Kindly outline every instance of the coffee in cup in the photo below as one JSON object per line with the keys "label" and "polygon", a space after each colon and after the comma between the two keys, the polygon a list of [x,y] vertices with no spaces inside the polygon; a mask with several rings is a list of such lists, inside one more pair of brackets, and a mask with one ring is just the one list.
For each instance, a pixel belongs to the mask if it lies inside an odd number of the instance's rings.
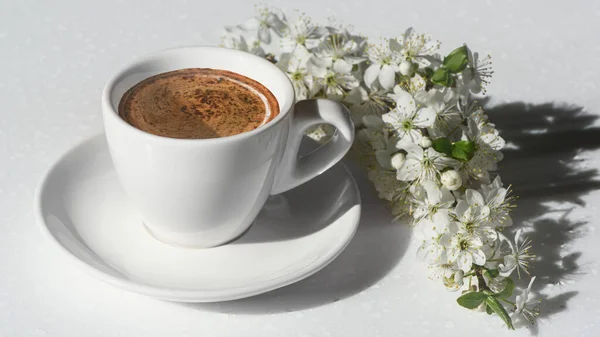
{"label": "coffee in cup", "polygon": [[230,71],[205,68],[187,68],[158,74],[145,79],[128,90],[122,97],[118,108],[120,117],[136,128],[155,135],[174,138],[201,139],[226,137],[253,130],[269,122],[277,116],[279,108],[276,98],[267,88],[258,82],[242,75]]}

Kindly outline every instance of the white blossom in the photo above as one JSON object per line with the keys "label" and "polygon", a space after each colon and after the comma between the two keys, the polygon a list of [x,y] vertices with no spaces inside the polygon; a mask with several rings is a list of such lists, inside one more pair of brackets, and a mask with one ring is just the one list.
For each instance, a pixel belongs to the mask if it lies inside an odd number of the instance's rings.
{"label": "white blossom", "polygon": [[483,200],[486,206],[488,206],[490,210],[490,214],[489,219],[493,226],[498,227],[504,227],[511,226],[513,223],[510,212],[513,207],[512,202],[512,197],[507,197],[509,190],[503,187],[500,176],[497,176],[491,184],[487,185],[482,185],[480,189]]}
{"label": "white blossom", "polygon": [[455,199],[451,192],[447,188],[443,187],[440,188],[436,182],[429,180],[430,181],[425,181],[419,186],[414,188],[424,190],[420,193],[412,193],[418,195],[415,199],[414,197],[415,209],[413,213],[413,217],[417,223],[424,218],[429,218],[440,213],[444,219],[443,223],[449,223],[450,219],[449,212],[449,208],[454,204]]}
{"label": "white blossom", "polygon": [[439,42],[433,41],[429,35],[425,34],[417,34],[413,28],[409,28],[399,38],[390,41],[390,49],[400,52],[403,58],[411,61],[415,63],[420,67],[426,67],[431,65],[431,59],[428,57],[432,55],[439,49]]}
{"label": "white blossom", "polygon": [[472,140],[475,144],[475,151],[472,158],[462,167],[462,171],[467,179],[470,178],[481,181],[483,183],[489,183],[489,172],[497,169],[497,163],[504,158],[499,150],[503,147],[505,143],[493,126],[486,121],[487,117],[481,111],[473,113],[468,120],[468,126],[463,132],[462,140]]}
{"label": "white blossom", "polygon": [[401,199],[406,195],[407,184],[403,182],[397,180],[394,173],[389,171],[377,169],[372,169],[368,171],[368,177],[374,184],[374,186],[380,198],[385,200],[392,201],[396,200]]}
{"label": "white blossom", "polygon": [[452,90],[444,90],[432,89],[428,91],[421,91],[415,94],[418,103],[431,109],[435,112],[435,120],[428,130],[430,135],[431,135],[435,138],[450,136],[453,131],[460,130],[459,126],[462,120],[457,107],[458,97],[456,93]]}
{"label": "white blossom", "polygon": [[364,143],[366,143],[375,151],[389,148],[388,143],[394,143],[392,139],[390,138],[389,133],[384,127],[383,121],[378,117],[374,115],[363,116],[362,120],[366,128],[361,129],[358,133],[358,139]]}
{"label": "white blossom", "polygon": [[453,291],[457,291],[463,286],[464,278],[464,274],[462,270],[457,269],[455,264],[449,263],[439,263],[441,264],[434,265],[430,267],[430,279],[439,279],[441,278],[447,290]]}
{"label": "white blossom", "polygon": [[535,299],[531,292],[531,288],[536,277],[532,277],[528,286],[522,293],[516,296],[515,305],[515,309],[512,317],[515,319],[521,317],[532,323],[539,314],[539,309],[540,301]]}
{"label": "white blossom", "polygon": [[352,72],[352,66],[350,63],[339,60],[335,62],[320,58],[313,55],[309,60],[307,66],[308,72],[314,79],[313,89],[311,94],[314,95],[320,92],[327,97],[335,99],[345,97],[346,92],[359,86],[359,81]]}
{"label": "white blossom", "polygon": [[395,87],[393,97],[395,100],[396,106],[392,111],[382,116],[383,121],[391,125],[391,126],[397,133],[399,138],[409,137],[412,142],[418,143],[422,135],[420,129],[428,127],[432,125],[435,119],[435,112],[429,108],[419,108],[416,103],[414,97],[409,93],[397,87]]}
{"label": "white blossom", "polygon": [[465,88],[473,93],[478,93],[483,90],[485,94],[485,88],[489,83],[489,81],[493,73],[491,65],[491,56],[487,55],[485,58],[480,58],[478,52],[473,52],[467,48],[468,62],[467,67],[463,70],[461,78],[463,80]]}
{"label": "white blossom", "polygon": [[489,244],[497,239],[497,232],[489,222],[489,207],[486,206],[479,203],[476,196],[478,192],[469,188],[465,194],[466,200],[459,200],[454,211],[458,220],[453,223],[456,227],[456,230],[467,235],[479,237],[484,243]]}
{"label": "white blossom", "polygon": [[501,276],[506,277],[510,276],[514,270],[517,270],[518,278],[522,277],[520,273],[521,270],[528,274],[529,263],[536,257],[531,252],[531,241],[527,238],[521,239],[522,231],[520,228],[515,235],[514,246],[510,241],[506,240],[511,250],[511,253],[504,256],[503,262],[497,266]]}
{"label": "white blossom", "polygon": [[371,45],[367,50],[367,54],[371,65],[366,70],[364,76],[364,81],[367,86],[371,86],[377,80],[382,87],[390,90],[396,83],[395,79],[396,73],[400,71],[400,64],[404,59],[401,55],[399,50],[393,50],[389,47],[393,40],[390,40],[388,43],[380,46]]}
{"label": "white blossom", "polygon": [[287,27],[285,17],[281,13],[277,13],[265,7],[258,9],[258,16],[250,18],[242,24],[235,27],[226,27],[227,30],[231,32],[237,30],[253,35],[261,42],[267,44],[271,43],[273,33],[279,36],[281,36],[283,32]]}
{"label": "white blossom", "polygon": [[375,84],[367,88],[364,86],[359,86],[351,90],[344,99],[344,102],[349,103],[350,107],[349,108],[352,113],[353,120],[357,126],[361,126],[362,117],[370,115],[380,116],[389,110],[394,100],[388,95],[389,91],[382,88],[379,84]]}
{"label": "white blossom", "polygon": [[451,167],[457,165],[457,161],[451,158],[449,158],[439,153],[432,148],[424,149],[407,139],[399,141],[396,147],[407,152],[405,164],[397,172],[397,179],[402,181],[413,182],[411,181],[423,182],[431,180],[436,180],[441,170],[447,167]]}
{"label": "white blossom", "polygon": [[426,218],[420,221],[418,225],[424,235],[424,239],[417,251],[417,256],[423,260],[427,260],[429,264],[436,264],[446,260],[446,249],[450,244],[451,236],[448,229],[449,218],[439,211],[430,218]]}
{"label": "white blossom", "polygon": [[391,137],[385,128],[383,128],[384,123],[379,117],[372,115],[364,116],[362,120],[366,128],[359,130],[358,137],[363,143],[368,143],[374,151],[376,162],[383,168],[389,170],[394,170],[392,162],[392,156],[398,152],[398,150],[395,146],[396,142],[395,138]]}
{"label": "white blossom", "polygon": [[479,236],[472,235],[462,232],[458,232],[452,236],[448,250],[448,257],[449,261],[456,263],[459,269],[466,273],[472,268],[473,264],[482,266],[486,261],[486,257],[483,251],[482,252],[483,242]]}
{"label": "white blossom", "polygon": [[354,65],[356,65],[366,60],[366,57],[362,55],[365,43],[362,37],[352,35],[348,32],[344,30],[342,31],[337,31],[329,35],[321,41],[314,51],[314,55],[323,61],[327,68],[335,68],[348,70],[349,73]]}
{"label": "white blossom", "polygon": [[307,67],[307,63],[310,57],[309,51],[304,46],[300,46],[290,53],[283,54],[277,64],[279,68],[286,72],[294,87],[297,101],[308,98],[313,86],[313,78],[308,72]]}
{"label": "white blossom", "polygon": [[300,46],[310,50],[316,48],[328,32],[326,28],[313,23],[311,19],[304,15],[301,15],[296,21],[289,24],[286,31],[285,31],[281,40],[282,52],[291,52]]}

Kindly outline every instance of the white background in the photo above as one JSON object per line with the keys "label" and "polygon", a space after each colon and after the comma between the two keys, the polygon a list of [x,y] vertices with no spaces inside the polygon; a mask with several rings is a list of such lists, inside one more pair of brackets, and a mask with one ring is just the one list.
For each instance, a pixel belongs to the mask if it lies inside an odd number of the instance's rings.
{"label": "white background", "polygon": [[496,73],[489,89],[489,113],[510,143],[500,172],[521,197],[514,222],[528,230],[540,257],[535,269],[544,299],[539,327],[507,332],[498,318],[460,308],[454,303],[458,294],[445,291],[442,285],[427,279],[427,270],[414,256],[417,245],[407,224],[393,223],[360,171],[356,171],[365,203],[359,232],[345,253],[329,267],[309,279],[283,289],[251,299],[213,305],[185,305],[163,302],[131,294],[101,283],[67,263],[57,251],[43,240],[32,214],[34,191],[46,168],[63,152],[87,137],[102,132],[99,97],[104,83],[115,70],[135,57],[164,48],[192,45],[217,44],[224,25],[239,23],[253,13],[253,2],[239,0],[197,1],[58,1],[2,0],[0,10],[0,336],[296,336],[337,336],[352,337],[493,334],[497,336],[600,336],[600,292],[597,269],[600,256],[597,203],[600,199],[596,168],[600,159],[600,130],[594,127],[600,108],[598,81],[600,74],[600,1],[448,1],[279,1],[270,3],[290,13],[296,8],[323,23],[330,15],[372,38],[398,35],[411,25],[441,41],[444,53],[466,41],[472,49],[492,54]]}

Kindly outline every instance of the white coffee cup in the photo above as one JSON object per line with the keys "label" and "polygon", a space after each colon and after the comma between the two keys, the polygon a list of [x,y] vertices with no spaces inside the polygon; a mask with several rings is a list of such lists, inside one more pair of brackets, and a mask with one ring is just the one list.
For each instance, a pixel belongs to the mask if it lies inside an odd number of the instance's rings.
{"label": "white coffee cup", "polygon": [[[200,248],[221,245],[236,238],[249,228],[270,195],[280,193],[295,187],[315,177],[339,161],[349,149],[354,137],[354,126],[345,107],[333,101],[321,99],[295,102],[293,86],[285,73],[267,60],[241,51],[214,47],[190,47],[162,51],[143,58],[127,66],[107,82],[102,95],[103,116],[106,135],[112,159],[119,179],[133,207],[137,209],[143,222],[152,234],[160,240],[170,244]],[[232,71],[260,82],[274,94],[280,107],[279,114],[271,121],[251,131],[231,136],[211,139],[179,139],[157,136],[137,129],[118,116],[118,105],[124,92],[145,78],[161,73],[184,68],[211,68]],[[310,126],[327,122],[338,129],[332,140],[314,152],[298,158],[298,149],[305,130]]]}

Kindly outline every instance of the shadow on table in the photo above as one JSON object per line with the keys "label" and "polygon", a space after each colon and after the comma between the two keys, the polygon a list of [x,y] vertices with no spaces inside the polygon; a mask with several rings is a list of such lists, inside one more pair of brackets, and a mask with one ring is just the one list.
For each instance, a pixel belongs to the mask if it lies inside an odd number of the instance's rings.
{"label": "shadow on table", "polygon": [[[515,195],[519,196],[518,207],[513,213],[514,226],[512,235],[517,228],[524,227],[525,235],[533,241],[532,249],[538,257],[531,265],[531,273],[537,277],[532,290],[542,301],[539,318],[543,320],[566,309],[568,301],[579,293],[575,291],[569,291],[550,297],[539,292],[549,285],[561,285],[573,281],[582,274],[578,261],[581,255],[573,243],[585,233],[587,221],[579,219],[575,221],[568,216],[574,208],[587,206],[581,197],[600,188],[597,169],[586,167],[585,151],[600,148],[600,128],[590,127],[598,117],[594,115],[586,114],[581,107],[565,105],[551,104],[534,105],[522,103],[513,103],[486,109],[491,121],[495,123],[502,136],[507,142],[504,159],[499,166],[499,172],[504,183],[512,185]],[[525,288],[530,278],[522,275],[523,279],[518,283]],[[532,326],[531,333],[537,334],[537,326]]]}
{"label": "shadow on table", "polygon": [[227,302],[204,304],[181,304],[199,310],[208,310],[226,313],[249,314],[265,314],[296,311],[332,303],[357,294],[375,284],[391,271],[405,253],[411,234],[411,227],[395,222],[390,212],[377,197],[371,183],[366,178],[366,174],[355,163],[347,163],[360,188],[362,203],[361,221],[356,234],[346,249],[330,264],[312,276],[298,282],[270,292],[249,298]]}

